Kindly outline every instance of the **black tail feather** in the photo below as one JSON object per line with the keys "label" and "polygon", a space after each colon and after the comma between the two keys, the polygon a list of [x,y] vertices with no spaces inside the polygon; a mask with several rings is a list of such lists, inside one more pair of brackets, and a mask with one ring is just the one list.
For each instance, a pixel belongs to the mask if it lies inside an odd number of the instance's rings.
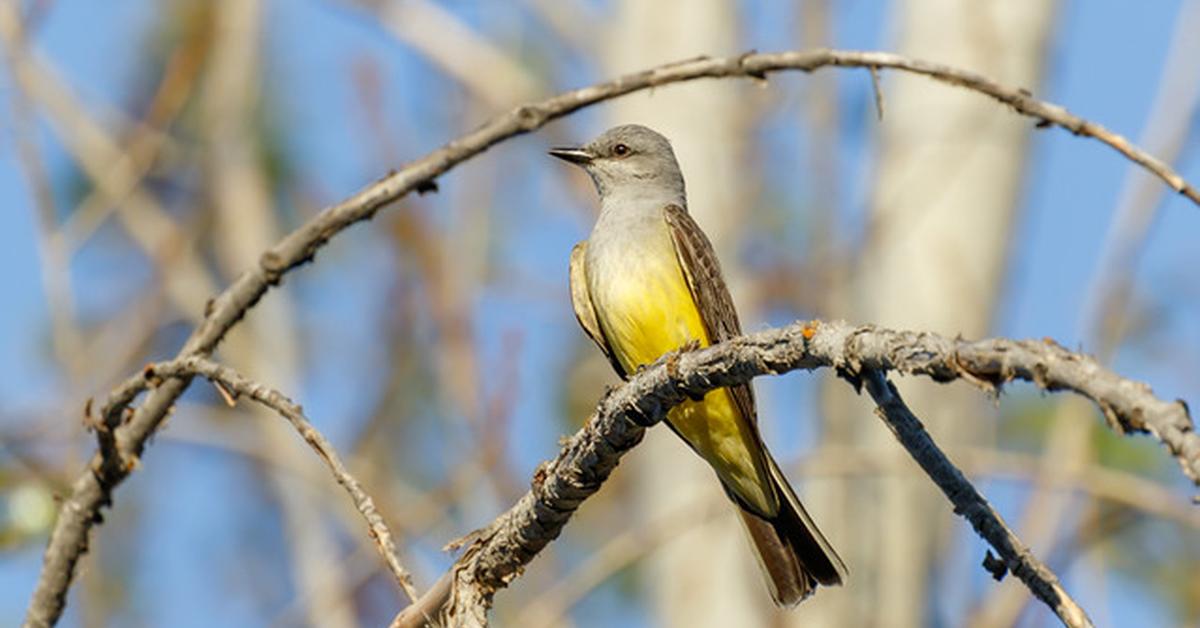
{"label": "black tail feather", "polygon": [[738,502],[743,521],[755,548],[759,564],[768,581],[773,599],[780,606],[794,606],[813,593],[818,585],[832,586],[843,584],[847,575],[847,568],[808,514],[774,461],[768,453],[767,458],[772,481],[779,499],[779,509],[775,516],[766,519]]}

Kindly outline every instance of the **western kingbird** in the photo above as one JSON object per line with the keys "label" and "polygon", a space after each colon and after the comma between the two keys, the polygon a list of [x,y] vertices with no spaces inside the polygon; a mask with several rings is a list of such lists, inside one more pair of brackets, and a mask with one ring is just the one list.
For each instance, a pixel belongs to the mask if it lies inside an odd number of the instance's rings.
{"label": "western kingbird", "polygon": [[[593,339],[623,379],[672,350],[694,343],[702,347],[740,334],[740,324],[710,241],[687,213],[684,180],[668,139],[639,124],[612,128],[584,147],[551,149],[550,154],[583,167],[592,178],[601,200],[601,211],[588,240],[575,245],[570,258],[570,288],[574,311],[585,332]],[[821,585],[840,585],[847,575],[846,567],[806,512],[764,444],[757,428],[754,396],[750,385],[713,390],[701,399],[684,401],[667,415],[669,426],[714,469],[730,499],[738,506],[776,604],[793,607]]]}

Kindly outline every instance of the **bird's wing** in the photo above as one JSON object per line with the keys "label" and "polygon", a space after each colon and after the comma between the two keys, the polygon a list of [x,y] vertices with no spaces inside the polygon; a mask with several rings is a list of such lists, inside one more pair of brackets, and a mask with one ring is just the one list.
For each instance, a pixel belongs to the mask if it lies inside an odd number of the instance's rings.
{"label": "bird's wing", "polygon": [[575,245],[570,255],[569,277],[570,291],[574,312],[580,325],[588,336],[594,341],[612,365],[618,375],[623,379],[627,379],[627,374],[618,361],[601,330],[588,289],[584,264],[587,242],[583,241]]}
{"label": "bird's wing", "polygon": [[[727,388],[739,413],[752,427],[754,443],[746,443],[766,468],[768,476],[762,480],[770,483],[780,501],[778,512],[766,518],[726,484],[726,491],[742,509],[742,517],[759,557],[759,563],[771,584],[772,595],[778,604],[788,606],[797,604],[811,593],[817,584],[839,584],[847,578],[844,564],[808,515],[764,445],[754,425],[756,419],[752,389],[747,385]],[[740,324],[711,243],[682,207],[674,205],[664,207],[663,215],[674,243],[678,260],[704,327],[712,344],[740,334]]]}
{"label": "bird's wing", "polygon": [[[676,255],[710,342],[714,344],[739,335],[741,331],[740,323],[731,296],[724,280],[717,257],[709,240],[683,207],[672,203],[663,208],[663,215],[674,244]],[[749,422],[754,423],[756,419],[755,402],[752,390],[748,384],[728,388],[738,409]]]}

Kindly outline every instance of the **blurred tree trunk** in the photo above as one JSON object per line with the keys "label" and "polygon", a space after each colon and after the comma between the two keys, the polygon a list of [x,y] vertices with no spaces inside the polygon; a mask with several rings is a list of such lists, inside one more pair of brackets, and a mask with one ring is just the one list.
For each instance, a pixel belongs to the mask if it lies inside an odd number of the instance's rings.
{"label": "blurred tree trunk", "polygon": [[[206,169],[217,223],[216,260],[228,280],[258,263],[258,256],[281,235],[256,139],[263,136],[257,117],[262,5],[244,0],[225,0],[217,5],[215,51],[204,81],[203,122],[206,144]],[[299,479],[277,471],[312,465],[312,458],[291,428],[267,409],[251,405],[245,411],[255,413],[259,442],[269,453],[282,459],[281,466],[266,470],[270,487],[277,495],[294,566],[295,594],[302,599],[312,625],[349,627],[357,624],[340,574],[338,549],[320,522],[328,505]],[[259,304],[243,325],[233,330],[222,347],[231,364],[279,390],[295,391],[300,358],[296,343],[296,327],[289,298],[284,291],[276,291]]]}
{"label": "blurred tree trunk", "polygon": [[[690,212],[714,243],[736,301],[744,308],[748,303],[738,297],[742,285],[735,247],[747,212],[739,172],[746,130],[745,109],[736,97],[737,84],[700,83],[671,87],[622,99],[612,104],[610,123],[643,123],[665,134],[672,141],[686,178]],[[689,627],[759,625],[771,602],[751,557],[750,548],[731,507],[728,514],[709,524],[685,530],[649,557],[645,571],[659,625]],[[735,5],[727,0],[692,4],[678,0],[657,2],[622,0],[605,46],[607,76],[704,54],[715,55],[736,53],[739,46]],[[668,429],[652,429],[630,462],[637,481],[639,515],[646,520],[657,519],[685,504],[706,500],[726,500],[712,471]],[[754,320],[743,308],[742,321]]]}
{"label": "blurred tree trunk", "polygon": [[[1086,347],[1101,363],[1111,363],[1132,330],[1129,318],[1136,302],[1135,279],[1138,263],[1150,229],[1163,205],[1161,198],[1167,193],[1159,182],[1139,168],[1130,167],[1116,206],[1081,316]],[[1060,488],[1061,478],[1077,476],[1081,469],[1094,462],[1098,451],[1093,447],[1095,430],[1104,430],[1097,424],[1095,406],[1072,396],[1056,400],[1044,444],[1041,466],[1019,520],[1023,540],[1037,554],[1050,557],[1061,551],[1062,544],[1086,535],[1089,516],[1072,514],[1079,505],[1077,496]],[[1195,25],[1200,22],[1200,0],[1181,3],[1154,102],[1138,144],[1167,163],[1175,163],[1187,143],[1200,98],[1200,84],[1191,68],[1200,53],[1200,44],[1195,37]],[[1030,601],[1027,593],[1007,582],[995,587],[976,609],[968,625],[977,628],[1005,627],[1015,624]],[[1103,580],[1108,569],[1104,564],[1106,550],[1092,552],[1075,567]]]}
{"label": "blurred tree trunk", "polygon": [[[885,117],[881,123],[880,156],[863,254],[836,302],[839,316],[890,326],[978,338],[989,332],[1003,281],[1030,134],[1029,123],[972,94],[914,77],[888,74],[884,83]],[[913,464],[905,462],[907,470],[875,481],[844,482],[841,489],[840,537],[855,539],[854,546],[842,548],[850,566],[852,598],[839,605],[825,605],[824,625],[922,626],[930,624],[930,581],[955,527],[943,498]],[[919,0],[896,5],[900,54],[971,68],[1006,84],[1038,87],[1055,10],[1055,2],[1000,0],[966,3],[949,0]],[[993,412],[976,391],[921,382],[900,382],[905,397],[943,445],[952,447],[989,440],[984,418]],[[835,443],[877,450],[880,457],[908,457],[868,412],[843,410],[864,407],[846,399],[845,387],[832,383],[826,393],[827,436]]]}

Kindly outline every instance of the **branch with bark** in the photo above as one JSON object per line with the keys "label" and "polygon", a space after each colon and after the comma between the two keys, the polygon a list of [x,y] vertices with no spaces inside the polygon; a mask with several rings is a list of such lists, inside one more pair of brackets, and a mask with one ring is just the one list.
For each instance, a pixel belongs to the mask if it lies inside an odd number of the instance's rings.
{"label": "branch with bark", "polygon": [[[1070,114],[1065,108],[1033,97],[1027,90],[1006,86],[974,72],[882,52],[818,50],[695,59],[664,65],[520,106],[375,182],[340,203],[327,208],[264,252],[257,265],[244,271],[232,285],[207,303],[203,320],[182,347],[175,359],[207,356],[271,287],[279,284],[288,272],[310,260],[333,237],[352,224],[369,219],[380,209],[412,192],[434,190],[436,177],[502,141],[533,130],[584,107],[644,89],[703,78],[748,78],[763,81],[769,73],[790,70],[809,72],[828,66],[885,69],[919,74],[986,95],[1035,120],[1039,126],[1057,126],[1104,143],[1166,182],[1170,187],[1200,205],[1200,194],[1173,169],[1104,127]],[[137,409],[112,416],[99,426],[101,447],[64,497],[45,552],[42,570],[26,614],[26,626],[51,626],[60,618],[78,561],[87,550],[91,529],[101,521],[101,510],[111,504],[113,491],[135,468],[151,436],[157,431],[177,399],[190,383],[190,376],[172,377],[153,389]],[[1143,417],[1122,414],[1120,405],[1105,406],[1131,427],[1155,430],[1181,460],[1195,454],[1184,429],[1173,422],[1150,423]],[[1194,464],[1187,469],[1195,480],[1198,470]]]}
{"label": "branch with bark", "polygon": [[624,454],[640,441],[645,428],[662,420],[673,405],[716,388],[746,383],[755,376],[830,367],[857,388],[865,384],[886,424],[952,502],[955,512],[964,516],[997,553],[1000,561],[987,563],[997,577],[1011,571],[1068,626],[1090,626],[1087,616],[1065,591],[1054,574],[1030,552],[981,495],[939,449],[884,376],[887,371],[926,376],[942,383],[962,379],[997,394],[1003,384],[1017,379],[1030,382],[1046,391],[1070,390],[1093,401],[1115,428],[1152,434],[1169,449],[1196,484],[1200,486],[1200,441],[1184,403],[1161,400],[1144,384],[1122,378],[1085,355],[1071,352],[1052,342],[997,339],[970,342],[932,334],[852,326],[843,322],[810,322],[748,335],[701,350],[670,354],[606,396],[584,428],[567,441],[556,458],[537,469],[529,492],[490,525],[466,537],[464,555],[428,593],[394,620],[392,626],[421,626],[424,615],[438,614],[451,625],[483,625],[495,592],[511,583],[523,569],[559,533],[581,503],[597,491]]}
{"label": "branch with bark", "polygon": [[[162,385],[167,380],[201,376],[211,381],[228,404],[233,406],[239,396],[245,396],[273,410],[292,425],[295,430],[321,459],[337,482],[347,493],[366,523],[369,535],[400,589],[414,603],[418,598],[411,575],[399,561],[398,554],[391,532],[372,499],[348,470],[332,445],[312,424],[305,415],[302,408],[281,392],[246,377],[229,367],[218,364],[201,356],[190,356],[170,361],[146,365],[142,372],[130,378],[111,393],[101,411],[104,422],[96,428],[99,434],[104,434],[111,417],[121,415],[138,394]],[[101,447],[106,440],[102,436]]]}
{"label": "branch with bark", "polygon": [[1035,596],[1055,612],[1064,625],[1074,627],[1093,626],[1087,614],[1068,594],[1056,576],[1017,536],[990,504],[975,488],[936,444],[921,422],[909,409],[894,386],[880,370],[870,369],[861,374],[865,387],[877,405],[876,412],[906,449],[953,504],[955,512],[969,521],[976,533],[998,551],[1000,559],[995,559],[989,551],[982,564],[998,581],[1008,572],[1019,578]]}

